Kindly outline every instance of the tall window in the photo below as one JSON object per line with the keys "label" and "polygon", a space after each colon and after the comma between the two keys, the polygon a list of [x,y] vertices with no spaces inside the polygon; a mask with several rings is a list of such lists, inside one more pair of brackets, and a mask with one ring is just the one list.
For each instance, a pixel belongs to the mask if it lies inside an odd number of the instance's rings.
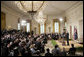
{"label": "tall window", "polygon": [[27,23],[27,32],[30,32],[30,23]]}
{"label": "tall window", "polygon": [[18,23],[18,30],[20,30],[20,23]]}
{"label": "tall window", "polygon": [[55,33],[59,33],[59,23],[57,22],[55,22]]}
{"label": "tall window", "polygon": [[44,24],[40,25],[40,30],[41,34],[44,33]]}

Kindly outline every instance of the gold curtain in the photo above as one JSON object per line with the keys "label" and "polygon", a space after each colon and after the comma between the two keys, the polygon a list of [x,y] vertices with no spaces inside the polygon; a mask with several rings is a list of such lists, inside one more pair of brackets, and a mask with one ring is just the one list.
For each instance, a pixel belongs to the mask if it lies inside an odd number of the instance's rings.
{"label": "gold curtain", "polygon": [[39,35],[40,33],[40,24],[38,24],[39,30]]}
{"label": "gold curtain", "polygon": [[1,30],[5,29],[6,27],[6,22],[5,13],[1,12]]}
{"label": "gold curtain", "polygon": [[45,21],[44,27],[44,31],[46,34],[46,23]]}

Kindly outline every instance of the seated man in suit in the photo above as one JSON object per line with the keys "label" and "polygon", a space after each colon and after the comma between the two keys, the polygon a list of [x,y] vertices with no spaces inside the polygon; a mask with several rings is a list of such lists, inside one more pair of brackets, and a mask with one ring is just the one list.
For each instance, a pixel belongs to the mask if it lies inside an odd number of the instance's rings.
{"label": "seated man in suit", "polygon": [[45,50],[48,52],[44,54],[46,55],[44,56],[53,56],[50,52],[49,48]]}
{"label": "seated man in suit", "polygon": [[72,47],[69,49],[69,54],[71,55],[75,55],[76,51],[76,47],[75,49],[74,44],[71,44]]}
{"label": "seated man in suit", "polygon": [[57,44],[54,49],[52,51],[53,56],[60,56],[61,52],[60,48],[59,48]]}

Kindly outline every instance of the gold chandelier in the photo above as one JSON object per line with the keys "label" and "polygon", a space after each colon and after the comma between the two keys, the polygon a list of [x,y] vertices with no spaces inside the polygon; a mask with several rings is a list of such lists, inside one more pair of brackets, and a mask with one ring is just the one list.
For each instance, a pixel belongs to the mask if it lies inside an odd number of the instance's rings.
{"label": "gold chandelier", "polygon": [[44,3],[44,1],[15,1],[15,3],[19,9],[25,12],[30,14],[32,18],[33,18],[33,17],[42,7]]}

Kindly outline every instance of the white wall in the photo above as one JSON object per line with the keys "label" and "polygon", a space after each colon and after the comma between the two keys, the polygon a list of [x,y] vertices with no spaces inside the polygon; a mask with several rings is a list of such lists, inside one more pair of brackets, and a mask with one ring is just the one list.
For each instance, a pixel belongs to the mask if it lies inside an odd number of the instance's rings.
{"label": "white wall", "polygon": [[11,9],[2,4],[1,5],[1,12],[4,12],[6,15],[6,30],[8,26],[10,26],[14,29],[15,29],[19,28],[17,26],[18,22],[18,18],[20,18],[20,14],[17,13]]}
{"label": "white wall", "polygon": [[80,20],[79,23],[79,28],[80,26],[79,32],[80,30],[79,35],[80,33],[79,38],[80,36],[79,41],[82,42],[83,42],[83,20]]}
{"label": "white wall", "polygon": [[1,4],[1,12],[4,12],[6,15],[6,28],[7,30],[10,25],[12,29],[18,29],[18,21],[19,17],[20,19],[24,19],[24,20],[28,19],[28,16],[26,16],[22,14],[21,14],[18,12],[17,12],[14,10],[10,8],[3,4]]}
{"label": "white wall", "polygon": [[[76,26],[78,31],[78,36],[79,40],[81,37],[80,28],[81,28],[83,27],[80,27],[79,22],[81,20],[83,20],[83,2],[79,2],[79,3],[75,5],[65,12],[65,14],[67,18],[67,29],[70,33],[70,24],[72,27],[72,35],[74,33],[74,26]],[[82,30],[82,32],[83,32],[83,31]],[[73,37],[74,36],[72,36],[72,37]]]}

